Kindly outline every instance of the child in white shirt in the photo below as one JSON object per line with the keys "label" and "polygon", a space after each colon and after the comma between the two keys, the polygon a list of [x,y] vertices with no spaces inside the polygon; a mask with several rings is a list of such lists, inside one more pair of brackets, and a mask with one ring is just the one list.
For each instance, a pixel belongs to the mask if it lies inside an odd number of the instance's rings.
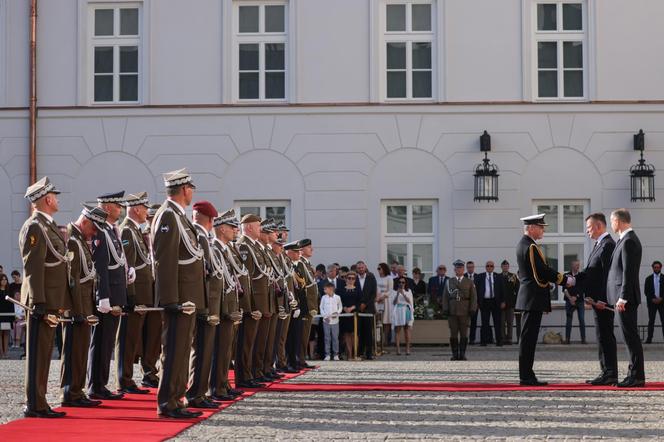
{"label": "child in white shirt", "polygon": [[339,360],[339,315],[342,311],[342,302],[339,296],[335,294],[335,286],[329,282],[324,285],[324,291],[325,295],[321,298],[320,305],[320,311],[323,321],[324,337],[325,361],[330,361],[330,344],[332,344],[332,351],[335,362]]}

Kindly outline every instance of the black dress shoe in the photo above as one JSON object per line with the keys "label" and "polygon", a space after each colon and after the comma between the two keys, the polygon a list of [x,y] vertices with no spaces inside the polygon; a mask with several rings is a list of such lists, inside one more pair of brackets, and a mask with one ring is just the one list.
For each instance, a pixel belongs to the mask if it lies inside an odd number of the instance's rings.
{"label": "black dress shoe", "polygon": [[652,343],[652,339],[647,339],[645,342],[645,344],[650,344]]}
{"label": "black dress shoe", "polygon": [[367,360],[372,360],[376,359],[371,355],[369,355],[364,358]]}
{"label": "black dress shoe", "polygon": [[271,373],[271,375],[273,378],[280,379],[284,378],[285,376],[276,372],[272,372],[274,373]]}
{"label": "black dress shoe", "polygon": [[645,386],[645,380],[636,379],[634,378],[628,377],[623,380],[623,381],[618,383],[616,387],[623,388],[641,388]]}
{"label": "black dress shoe", "polygon": [[199,411],[191,411],[184,408],[182,408],[181,410],[180,408],[180,413],[187,415],[192,418],[196,418],[202,416],[203,413]]}
{"label": "black dress shoe", "polygon": [[71,401],[66,401],[61,403],[61,406],[66,407],[89,408],[95,407],[101,404],[101,401],[92,401],[82,398],[77,400]]}
{"label": "black dress shoe", "polygon": [[[185,419],[191,419],[199,416],[203,413],[199,412],[191,412],[184,409],[176,409],[174,410],[160,410],[158,414],[162,418]],[[196,416],[195,413],[199,413]]]}
{"label": "black dress shoe", "polygon": [[230,395],[237,396],[241,396],[245,392],[242,390],[231,388],[227,390]]}
{"label": "black dress shoe", "polygon": [[158,388],[159,381],[157,380],[143,379],[141,383],[142,386],[148,388]]}
{"label": "black dress shoe", "polygon": [[520,380],[520,385],[523,386],[544,386],[548,385],[548,382],[540,381],[536,379],[529,379],[527,380]]}
{"label": "black dress shoe", "polygon": [[26,408],[23,413],[25,418],[60,418],[65,416],[67,414],[64,412],[56,412],[49,408],[45,410],[41,411],[34,410],[30,410]]}
{"label": "black dress shoe", "polygon": [[118,400],[123,399],[124,395],[125,394],[119,393],[113,393],[108,390],[104,390],[99,392],[94,392],[90,394],[89,393],[89,397],[93,399],[104,400]]}
{"label": "black dress shoe", "polygon": [[274,379],[270,377],[266,376],[262,376],[264,377],[255,378],[254,381],[256,383],[270,383],[274,381]]}
{"label": "black dress shoe", "polygon": [[123,388],[120,390],[122,393],[139,394],[149,394],[150,392],[149,390],[145,389],[138,388],[137,386],[131,386],[129,387]]}
{"label": "black dress shoe", "polygon": [[289,366],[284,369],[284,373],[292,374],[299,373],[299,370],[296,369],[290,366]]}
{"label": "black dress shoe", "polygon": [[202,409],[217,409],[219,408],[219,404],[213,402],[206,399],[204,399],[199,402],[195,403],[189,403],[188,406],[189,408]]}
{"label": "black dress shoe", "polygon": [[600,375],[594,379],[590,380],[587,380],[586,383],[592,385],[597,386],[610,385],[614,385],[618,383],[617,377],[608,376],[604,375]]}
{"label": "black dress shoe", "polygon": [[302,368],[307,369],[313,369],[316,367],[313,365],[311,365],[307,363],[301,364],[302,366]]}
{"label": "black dress shoe", "polygon": [[226,395],[213,395],[212,398],[213,400],[223,402],[227,402],[236,400],[236,396],[228,394]]}
{"label": "black dress shoe", "polygon": [[258,383],[253,381],[249,381],[241,382],[236,383],[236,386],[242,388],[249,388],[253,389],[258,388],[264,388],[265,384]]}

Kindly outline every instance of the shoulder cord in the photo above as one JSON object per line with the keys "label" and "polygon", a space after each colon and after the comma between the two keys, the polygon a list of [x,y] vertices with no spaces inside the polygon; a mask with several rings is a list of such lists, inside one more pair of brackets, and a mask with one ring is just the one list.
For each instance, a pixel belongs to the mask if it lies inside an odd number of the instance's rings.
{"label": "shoulder cord", "polygon": [[151,257],[143,252],[143,250],[134,230],[129,227],[124,228],[129,230],[133,240],[138,255],[143,262],[139,265],[135,266],[135,270],[140,270],[149,265],[151,265]]}
{"label": "shoulder cord", "polygon": [[96,274],[96,270],[94,266],[89,264],[87,259],[82,242],[76,237],[72,236],[71,239],[77,244],[79,251],[81,263],[81,268],[83,275],[79,282],[81,284],[85,283],[95,278]]}
{"label": "shoulder cord", "polygon": [[46,242],[48,248],[51,253],[57,260],[57,262],[44,262],[45,267],[55,267],[63,263],[69,263],[70,259],[65,255],[60,254],[55,248],[50,238],[49,237],[45,226],[40,223],[40,222],[36,220],[32,222],[38,225],[42,232]]}
{"label": "shoulder cord", "polygon": [[255,264],[255,267],[260,271],[258,272],[262,274],[257,277],[252,277],[252,280],[259,280],[263,278],[263,277],[267,277],[269,281],[270,280],[272,279],[272,275],[267,272],[267,268],[263,269],[258,261],[252,245],[248,244],[246,244],[247,247],[250,253],[251,254]]}
{"label": "shoulder cord", "polygon": [[232,252],[231,246],[226,245],[227,252],[226,255],[232,267],[235,274],[239,276],[248,276],[248,270],[243,262],[241,268],[240,265],[236,262],[233,251]]}
{"label": "shoulder cord", "polygon": [[[210,253],[211,257],[211,262],[213,269],[213,276],[219,279],[224,279],[228,287],[225,292],[226,294],[235,289],[236,281],[230,273],[223,257],[221,249],[213,244],[211,244],[211,249]],[[213,242],[219,242],[216,238]]]}
{"label": "shoulder cord", "polygon": [[540,288],[548,288],[549,284],[546,281],[542,282],[540,280],[537,273],[534,261],[534,250],[537,249],[538,253],[546,265],[546,259],[543,254],[539,247],[535,244],[531,244],[529,248],[529,256],[534,279],[537,284]]}
{"label": "shoulder cord", "polygon": [[122,266],[125,266],[126,262],[126,258],[123,250],[119,257],[117,251],[110,235],[107,228],[104,228],[104,234],[106,238],[108,252],[110,257],[115,261],[115,265],[109,265],[108,268],[110,270],[114,270]]}
{"label": "shoulder cord", "polygon": [[178,233],[181,241],[184,245],[191,257],[190,259],[178,260],[178,265],[188,265],[203,258],[204,252],[200,246],[198,247],[191,243],[189,236],[185,234],[185,230],[179,215],[174,212],[170,207],[165,208],[155,220],[153,224],[156,228],[152,230],[153,239],[160,224],[162,215],[168,211],[173,212],[178,228]]}

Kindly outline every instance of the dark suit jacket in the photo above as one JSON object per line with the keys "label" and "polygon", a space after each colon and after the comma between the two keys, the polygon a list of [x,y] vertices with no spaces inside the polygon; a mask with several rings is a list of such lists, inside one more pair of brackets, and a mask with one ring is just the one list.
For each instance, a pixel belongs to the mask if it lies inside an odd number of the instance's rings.
{"label": "dark suit jacket", "polygon": [[[496,304],[500,305],[503,302],[504,296],[503,292],[504,286],[502,275],[494,272],[493,275],[493,280],[494,296]],[[486,273],[482,273],[477,275],[476,282],[476,287],[478,303],[481,305],[481,303],[484,299],[486,287]]]}
{"label": "dark suit jacket", "polygon": [[[654,286],[654,277],[651,273],[645,280],[644,290],[646,298],[648,301],[648,307],[655,305],[651,301],[654,297],[655,293]],[[664,297],[664,274],[660,274],[659,279],[659,293],[660,297]]]}
{"label": "dark suit jacket", "polygon": [[[477,286],[479,282],[479,277],[480,277],[478,273],[474,273],[472,278],[474,283],[477,289]],[[466,278],[470,278],[469,273],[465,272],[464,275]],[[479,297],[478,298],[479,300]]]}
{"label": "dark suit jacket", "polygon": [[[319,302],[320,300],[324,294],[324,286],[330,281],[326,278],[325,278],[318,282],[319,298]],[[345,281],[337,277],[336,280],[336,286],[335,293],[339,295],[341,288],[345,287]]]}
{"label": "dark suit jacket", "polygon": [[640,285],[639,280],[639,272],[642,255],[642,247],[637,235],[634,231],[630,231],[622,239],[618,241],[612,255],[611,263],[607,279],[607,300],[609,304],[613,305],[621,298],[631,305],[639,305],[641,301]]}
{"label": "dark suit jacket", "polygon": [[545,312],[551,311],[551,298],[549,286],[550,283],[564,286],[566,282],[567,277],[548,266],[538,245],[529,236],[524,235],[517,245],[516,253],[519,271],[520,286],[515,309],[522,311]]}
{"label": "dark suit jacket", "polygon": [[615,242],[611,236],[607,235],[595,246],[590,255],[585,269],[576,276],[577,282],[582,288],[585,296],[590,297],[596,301],[607,301],[606,293],[607,283],[607,278],[611,261],[611,257],[615,248]]}
{"label": "dark suit jacket", "polygon": [[430,278],[428,282],[428,292],[430,297],[430,301],[435,302],[441,303],[444,290],[446,282],[448,278],[447,276],[443,276],[442,284],[439,284],[439,278],[437,275]]}
{"label": "dark suit jacket", "polygon": [[[369,313],[375,313],[375,301],[377,293],[377,282],[375,276],[371,272],[367,272],[365,281],[361,293],[360,300],[360,304],[365,304],[365,308],[364,312]],[[360,284],[359,277],[358,273],[356,284],[359,288]]]}

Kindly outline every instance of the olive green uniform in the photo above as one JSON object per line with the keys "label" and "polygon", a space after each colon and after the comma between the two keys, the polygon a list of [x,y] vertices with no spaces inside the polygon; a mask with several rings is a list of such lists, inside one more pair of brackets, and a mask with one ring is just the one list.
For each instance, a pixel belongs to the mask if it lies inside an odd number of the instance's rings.
{"label": "olive green uniform", "polygon": [[[91,327],[86,320],[82,322],[77,320],[76,322],[63,324],[63,350],[61,368],[61,402],[75,402],[86,397],[84,391],[87,369],[88,351],[90,343]],[[85,318],[95,313],[95,302],[94,285],[96,273],[91,252],[84,237],[76,225],[70,223],[67,227],[68,237],[67,247],[72,257],[71,266],[70,287],[72,307],[70,316],[74,318]]]}
{"label": "olive green uniform", "polygon": [[460,357],[464,354],[468,339],[468,332],[470,321],[470,315],[476,311],[478,307],[476,290],[474,282],[464,276],[460,280],[456,277],[448,278],[443,293],[442,307],[443,313],[448,315],[448,322],[451,334],[450,343],[455,356]]}
{"label": "olive green uniform", "polygon": [[295,290],[294,286],[293,269],[292,262],[283,251],[278,257],[278,261],[282,268],[282,272],[285,276],[285,286],[287,291],[282,299],[285,311],[289,315],[284,319],[280,321],[280,327],[278,327],[279,332],[276,341],[276,352],[277,368],[283,369],[288,366],[286,351],[286,343],[291,320],[291,314],[292,309],[290,303],[294,296]]}
{"label": "olive green uniform", "polygon": [[[128,216],[120,226],[122,243],[128,267],[133,267],[136,274],[135,282],[127,287],[128,306],[146,306],[152,304],[154,299],[153,286],[154,279],[152,269],[149,248],[138,225]],[[142,332],[146,316],[132,311],[121,317],[115,349],[115,358],[117,378],[116,384],[118,389],[137,388],[133,379],[133,369],[134,363],[142,348]]]}
{"label": "olive green uniform", "polygon": [[[166,200],[156,214],[152,227],[156,298],[160,306],[166,306],[191,302],[198,308],[206,308],[205,289],[205,273],[202,249],[199,244],[195,228],[185,215],[184,210],[171,200]],[[170,411],[183,408],[181,398],[185,396],[188,377],[189,359],[196,316],[166,310],[163,315],[162,348],[160,382],[157,396],[159,411]]]}
{"label": "olive green uniform", "polygon": [[308,353],[309,339],[311,331],[313,316],[311,312],[316,310],[318,306],[318,288],[314,276],[313,270],[309,262],[306,258],[302,257],[298,262],[296,266],[298,272],[305,280],[305,285],[304,289],[306,298],[307,310],[301,312],[303,324],[301,349],[300,350],[300,361],[305,362],[307,353]]}
{"label": "olive green uniform", "polygon": [[[35,210],[22,227],[19,234],[19,248],[21,252],[24,270],[24,278],[21,290],[21,302],[32,308],[38,304],[42,304],[48,314],[58,314],[71,307],[68,276],[67,248],[56,223],[41,212]],[[40,412],[50,410],[46,398],[47,383],[56,328],[48,326],[44,320],[26,312],[27,320],[25,387],[27,410]]]}
{"label": "olive green uniform", "polygon": [[286,290],[282,268],[278,262],[278,258],[276,254],[268,244],[264,249],[268,266],[273,276],[271,285],[272,291],[272,295],[270,301],[272,308],[272,315],[270,319],[270,324],[263,361],[263,374],[269,374],[274,370],[275,354],[275,345],[277,334],[278,326],[281,320],[279,318],[279,308],[283,301]]}

